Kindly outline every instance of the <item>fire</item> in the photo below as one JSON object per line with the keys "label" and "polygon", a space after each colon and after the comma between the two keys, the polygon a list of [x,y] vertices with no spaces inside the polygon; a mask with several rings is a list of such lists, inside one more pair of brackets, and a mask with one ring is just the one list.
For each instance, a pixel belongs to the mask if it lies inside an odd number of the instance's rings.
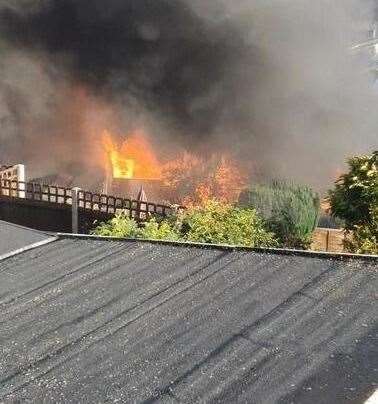
{"label": "fire", "polygon": [[185,151],[178,156],[162,164],[159,160],[148,139],[142,132],[135,132],[129,135],[119,147],[113,140],[113,136],[107,131],[103,132],[103,142],[107,163],[113,179],[160,180],[160,186],[161,199],[188,206],[199,205],[204,203],[210,199],[216,199],[227,202],[233,203],[237,201],[241,192],[246,186],[247,182],[246,177],[241,167],[239,167],[231,157],[224,154],[214,154],[206,159]]}
{"label": "fire", "polygon": [[208,159],[200,158],[189,153],[185,152],[178,158],[167,163],[163,168],[163,177],[165,185],[172,191],[171,193],[178,196],[179,202],[185,205],[199,205],[204,203],[210,199],[217,199],[226,202],[233,203],[237,201],[242,190],[246,187],[247,181],[242,169],[228,156],[215,154]]}
{"label": "fire", "polygon": [[110,133],[105,132],[103,142],[107,157],[111,165],[112,173],[113,178],[118,179],[130,179],[134,177],[134,173],[135,165],[133,159],[126,158],[118,151],[109,134]]}
{"label": "fire", "polygon": [[119,148],[116,144],[115,144],[111,135],[108,131],[104,131],[103,136],[103,143],[107,158],[111,165],[112,175],[114,179],[152,179],[156,180],[161,178],[161,170],[159,162],[154,152],[145,135],[140,132],[135,132],[129,135]]}

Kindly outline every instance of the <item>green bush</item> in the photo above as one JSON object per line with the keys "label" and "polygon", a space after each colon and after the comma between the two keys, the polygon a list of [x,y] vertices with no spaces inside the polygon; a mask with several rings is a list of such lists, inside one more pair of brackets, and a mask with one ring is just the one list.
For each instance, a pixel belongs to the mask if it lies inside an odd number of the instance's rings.
{"label": "green bush", "polygon": [[364,225],[372,221],[372,211],[378,204],[378,150],[371,155],[357,156],[348,160],[349,172],[341,176],[336,182],[335,188],[329,192],[329,196],[332,214],[339,217],[345,221],[346,229],[353,230],[354,226]]}
{"label": "green bush", "polygon": [[137,222],[133,219],[129,218],[129,216],[124,213],[117,213],[116,216],[107,222],[102,223],[94,229],[91,233],[95,235],[113,237],[117,237],[134,238],[138,236],[139,230]]}
{"label": "green bush", "polygon": [[372,219],[370,223],[366,225],[362,225],[356,226],[353,230],[351,239],[346,241],[346,247],[351,251],[356,253],[365,254],[378,254],[378,208],[376,208],[374,213],[372,213]]}
{"label": "green bush", "polygon": [[269,247],[276,246],[276,241],[273,235],[265,229],[263,221],[253,209],[243,209],[232,206],[232,205],[211,200],[206,203],[202,206],[189,209],[181,218],[181,224],[180,228],[182,239],[193,242],[239,245],[254,247],[264,246]]}
{"label": "green bush", "polygon": [[135,221],[124,214],[120,214],[106,223],[102,223],[94,230],[93,234],[104,236],[127,237],[175,241],[177,240],[195,242],[240,245],[254,247],[266,246],[272,247],[277,245],[274,235],[265,229],[263,221],[254,210],[237,208],[221,202],[210,201],[200,207],[193,207],[178,215],[159,221],[153,218],[147,221],[139,227]]}
{"label": "green bush", "polygon": [[352,252],[378,254],[378,150],[369,155],[356,156],[348,160],[349,171],[340,177],[336,182],[335,188],[329,192],[329,197],[332,214],[339,217],[345,221],[345,228],[349,234],[346,243],[346,247]]}
{"label": "green bush", "polygon": [[169,221],[165,220],[158,222],[155,218],[151,218],[151,219],[143,224],[138,233],[138,237],[144,239],[164,240],[171,241],[175,241],[179,240],[179,233],[176,228],[169,223]]}
{"label": "green bush", "polygon": [[154,218],[152,218],[144,223],[139,227],[137,222],[124,213],[118,213],[115,217],[107,222],[102,223],[93,230],[91,234],[103,236],[130,238],[152,239],[161,240],[179,240],[179,232],[166,220],[159,221]]}
{"label": "green bush", "polygon": [[320,203],[318,195],[307,187],[277,181],[270,184],[260,185],[256,185],[252,187],[245,193],[241,196],[241,203],[254,208],[265,220],[270,230],[275,233],[279,240],[280,244],[286,247],[299,248],[307,248],[311,241],[312,234],[318,223]]}

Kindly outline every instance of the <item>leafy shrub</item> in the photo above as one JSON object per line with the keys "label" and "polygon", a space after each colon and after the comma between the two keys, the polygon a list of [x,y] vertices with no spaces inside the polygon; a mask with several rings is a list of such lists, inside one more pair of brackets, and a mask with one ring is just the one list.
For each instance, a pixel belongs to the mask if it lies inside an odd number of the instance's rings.
{"label": "leafy shrub", "polygon": [[350,251],[363,254],[363,253],[372,254],[378,254],[378,208],[376,208],[374,213],[372,213],[372,219],[370,223],[366,225],[360,225],[355,227],[353,231],[351,240],[346,240],[346,246]]}
{"label": "leafy shrub", "polygon": [[150,220],[144,223],[138,233],[138,237],[144,239],[150,239],[161,240],[174,241],[179,240],[179,234],[175,227],[170,224],[169,221],[165,220],[158,222],[155,218],[151,218]]}
{"label": "leafy shrub", "polygon": [[178,240],[195,242],[240,245],[255,247],[263,246],[272,247],[277,245],[273,235],[265,229],[263,221],[255,211],[251,209],[236,208],[229,204],[213,201],[209,201],[200,207],[194,207],[176,216],[159,221],[153,218],[142,224],[140,229],[135,221],[124,214],[118,215],[107,223],[103,223],[94,230],[93,234],[104,236],[129,237],[148,239],[168,240],[173,241]]}
{"label": "leafy shrub", "polygon": [[273,234],[269,232],[265,229],[263,221],[253,209],[243,209],[235,207],[230,204],[210,200],[202,206],[190,208],[181,218],[181,234],[183,239],[191,242],[214,243],[223,244],[240,245],[254,247],[265,246],[269,247],[277,245]]}
{"label": "leafy shrub", "polygon": [[318,195],[309,188],[304,186],[300,186],[279,181],[270,184],[253,186],[242,196],[241,203],[245,204],[255,209],[263,217],[267,224],[269,229],[275,233],[281,244],[287,247],[302,248],[307,248],[311,241],[312,234],[318,223],[320,203]]}
{"label": "leafy shrub", "polygon": [[349,172],[341,176],[336,182],[335,188],[329,192],[329,196],[332,214],[345,220],[346,228],[352,230],[357,225],[364,225],[372,221],[372,209],[378,205],[378,150],[370,156],[357,156],[348,160]]}
{"label": "leafy shrub", "polygon": [[329,192],[329,197],[332,214],[339,217],[345,221],[345,227],[350,236],[346,242],[346,246],[350,251],[360,253],[378,253],[378,150],[369,155],[356,156],[348,160],[349,171],[340,177],[336,182],[335,188]]}
{"label": "leafy shrub", "polygon": [[112,237],[118,237],[133,238],[137,237],[139,231],[137,222],[124,213],[117,213],[116,216],[107,222],[102,223],[93,230],[92,234],[96,235]]}
{"label": "leafy shrub", "polygon": [[149,239],[164,240],[178,240],[179,236],[178,231],[166,220],[159,221],[154,218],[152,218],[144,223],[139,227],[137,222],[124,213],[118,213],[116,216],[107,222],[101,224],[95,228],[92,234],[103,236]]}

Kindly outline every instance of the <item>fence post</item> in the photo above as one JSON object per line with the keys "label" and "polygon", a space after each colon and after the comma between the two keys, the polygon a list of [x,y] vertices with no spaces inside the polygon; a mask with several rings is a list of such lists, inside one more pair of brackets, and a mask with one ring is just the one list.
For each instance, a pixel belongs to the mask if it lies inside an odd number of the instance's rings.
{"label": "fence post", "polygon": [[326,252],[329,252],[330,250],[330,230],[327,230],[326,237]]}
{"label": "fence post", "polygon": [[[137,220],[140,220],[147,219],[147,203],[148,201],[147,196],[142,186],[141,187],[137,196],[137,210],[136,212]],[[144,210],[143,206],[145,206]]]}
{"label": "fence post", "polygon": [[76,187],[75,187],[71,189],[72,195],[72,233],[74,234],[78,234],[79,232],[79,210],[78,212],[79,204],[79,200],[78,202],[80,188]]}

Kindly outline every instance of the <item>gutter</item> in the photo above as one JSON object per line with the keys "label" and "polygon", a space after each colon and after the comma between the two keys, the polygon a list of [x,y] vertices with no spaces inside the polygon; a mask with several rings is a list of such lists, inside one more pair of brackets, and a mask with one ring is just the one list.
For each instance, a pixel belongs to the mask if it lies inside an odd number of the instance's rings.
{"label": "gutter", "polygon": [[123,238],[107,236],[88,235],[64,233],[57,233],[58,238],[85,240],[110,241],[136,243],[144,243],[162,245],[168,245],[177,247],[196,248],[213,249],[227,251],[240,251],[261,253],[282,255],[334,259],[340,260],[351,259],[355,259],[371,261],[378,263],[378,255],[359,254],[345,253],[325,252],[291,249],[257,247],[251,247],[219,244],[197,243],[177,241],[170,241],[147,239],[139,239]]}

